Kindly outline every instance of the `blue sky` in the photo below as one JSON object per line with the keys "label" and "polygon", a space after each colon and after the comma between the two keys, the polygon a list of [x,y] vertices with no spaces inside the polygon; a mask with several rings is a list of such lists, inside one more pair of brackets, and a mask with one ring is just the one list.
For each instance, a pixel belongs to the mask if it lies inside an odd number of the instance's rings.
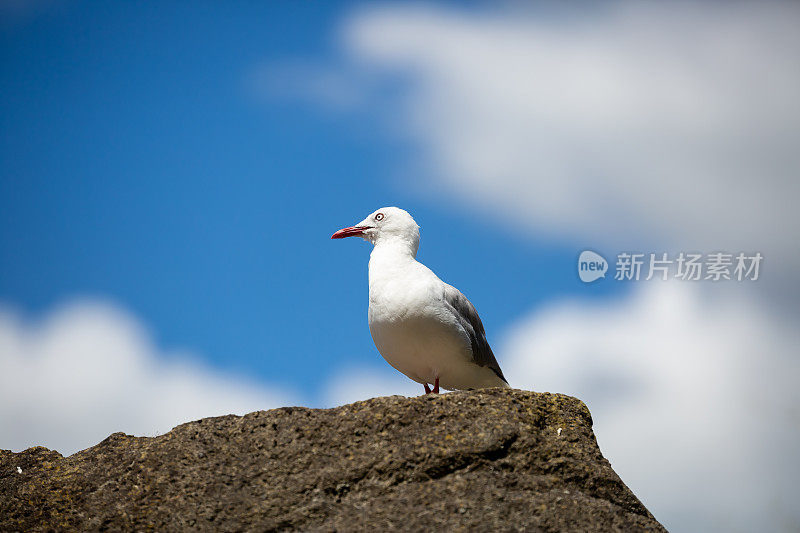
{"label": "blue sky", "polygon": [[[600,447],[620,476],[671,531],[791,530],[800,520],[795,503],[800,472],[800,403],[797,319],[800,315],[798,219],[800,88],[800,9],[795,3],[668,3],[617,0],[565,7],[562,3],[471,5],[400,3],[223,3],[13,2],[0,5],[0,374],[13,377],[0,388],[0,448],[22,449],[37,443],[71,454],[117,431],[153,436],[189,419],[294,404],[333,405],[378,395],[422,392],[380,359],[366,325],[368,244],[358,240],[330,241],[330,234],[386,204],[408,209],[423,228],[419,259],[466,294],[478,308],[504,372],[514,387],[575,395],[589,405]],[[583,249],[597,250],[612,262],[619,251],[763,253],[762,276],[753,283],[578,281],[575,261]]]}
{"label": "blue sky", "polygon": [[0,299],[34,317],[71,298],[89,296],[110,299],[143,318],[161,346],[196,349],[211,365],[299,388],[310,403],[320,402],[316,391],[335,368],[345,365],[385,365],[373,347],[366,325],[366,266],[369,250],[365,242],[330,242],[329,234],[385,204],[409,209],[424,229],[420,259],[467,294],[479,308],[491,337],[535,304],[565,293],[588,294],[610,292],[606,285],[581,286],[573,272],[578,245],[526,240],[521,229],[495,222],[452,203],[427,201],[395,176],[409,142],[382,130],[369,113],[331,115],[286,99],[257,98],[247,81],[258,66],[296,57],[323,61],[329,54],[339,20],[348,12],[339,5],[205,4],[189,9],[183,4],[74,3],[7,21],[2,35],[0,79],[3,177],[0,183]]}

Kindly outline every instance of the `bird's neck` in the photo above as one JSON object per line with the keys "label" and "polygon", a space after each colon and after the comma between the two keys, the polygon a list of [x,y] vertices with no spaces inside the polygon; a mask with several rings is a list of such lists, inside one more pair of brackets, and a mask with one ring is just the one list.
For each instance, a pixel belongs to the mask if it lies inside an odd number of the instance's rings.
{"label": "bird's neck", "polygon": [[416,246],[412,246],[412,244],[401,239],[394,239],[380,241],[376,243],[370,255],[369,268],[369,273],[370,285],[377,281],[386,278],[396,278],[402,271],[406,269],[415,262]]}
{"label": "bird's neck", "polygon": [[384,257],[391,258],[398,261],[403,259],[414,260],[418,250],[419,240],[411,239],[404,236],[388,235],[382,235],[375,242],[371,257]]}

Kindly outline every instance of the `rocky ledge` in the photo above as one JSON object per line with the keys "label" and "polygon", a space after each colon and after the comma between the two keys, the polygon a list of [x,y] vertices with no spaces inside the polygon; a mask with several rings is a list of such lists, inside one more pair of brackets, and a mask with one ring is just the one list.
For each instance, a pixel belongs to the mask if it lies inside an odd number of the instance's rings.
{"label": "rocky ledge", "polygon": [[580,400],[563,395],[512,390],[489,389],[418,397],[383,397],[326,410],[289,407],[237,416],[209,418],[181,425],[164,435],[148,439],[115,433],[97,445],[68,457],[38,446],[19,453],[0,451],[0,531],[73,530],[259,530],[346,531],[352,530],[577,531],[608,531],[665,530],[613,471],[596,444],[589,411]]}

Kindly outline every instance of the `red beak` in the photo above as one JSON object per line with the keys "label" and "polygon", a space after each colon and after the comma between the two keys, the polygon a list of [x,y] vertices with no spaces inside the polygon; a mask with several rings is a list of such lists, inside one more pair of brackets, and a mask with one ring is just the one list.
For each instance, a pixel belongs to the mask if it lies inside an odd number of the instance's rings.
{"label": "red beak", "polygon": [[331,237],[331,239],[338,239],[353,236],[360,235],[366,230],[371,228],[368,226],[355,226],[343,228],[334,233]]}

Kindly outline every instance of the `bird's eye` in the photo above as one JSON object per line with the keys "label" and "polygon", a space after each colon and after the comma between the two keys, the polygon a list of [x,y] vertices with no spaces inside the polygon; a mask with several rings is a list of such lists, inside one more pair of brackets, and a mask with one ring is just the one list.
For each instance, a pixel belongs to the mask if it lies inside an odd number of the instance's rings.
{"label": "bird's eye", "polygon": [[382,220],[384,218],[384,214],[382,213],[377,213],[374,217],[375,220],[378,221]]}

